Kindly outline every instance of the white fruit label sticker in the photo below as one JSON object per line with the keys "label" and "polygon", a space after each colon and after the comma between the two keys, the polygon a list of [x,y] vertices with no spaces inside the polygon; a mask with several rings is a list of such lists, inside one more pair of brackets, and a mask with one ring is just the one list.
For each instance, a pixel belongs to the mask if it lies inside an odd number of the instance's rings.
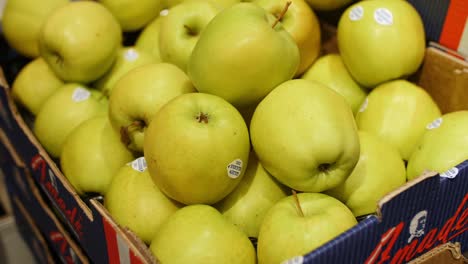
{"label": "white fruit label sticker", "polygon": [[304,258],[303,256],[298,256],[294,257],[290,259],[284,261],[280,264],[303,264]]}
{"label": "white fruit label sticker", "polygon": [[359,110],[359,112],[364,112],[366,109],[368,105],[368,98],[366,97],[361,106]]}
{"label": "white fruit label sticker", "polygon": [[138,51],[137,51],[134,49],[129,49],[125,52],[124,57],[126,61],[133,61],[137,59],[138,59],[139,55]]}
{"label": "white fruit label sticker", "polygon": [[87,100],[90,97],[91,93],[91,92],[86,89],[82,87],[77,87],[74,91],[72,95],[72,100],[75,102],[79,102]]}
{"label": "white fruit label sticker", "polygon": [[141,157],[136,159],[130,163],[128,163],[133,169],[140,172],[144,172],[147,168],[147,164],[145,158],[143,157]]}
{"label": "white fruit label sticker", "polygon": [[456,167],[454,167],[440,174],[441,177],[450,178],[450,179],[454,178],[458,175],[459,169]]}
{"label": "white fruit label sticker", "polygon": [[167,16],[169,13],[169,9],[164,9],[160,11],[160,16]]}
{"label": "white fruit label sticker", "polygon": [[358,5],[358,6],[355,7],[351,9],[349,15],[349,19],[352,21],[356,21],[362,19],[363,15],[364,15],[364,11],[363,7]]}
{"label": "white fruit label sticker", "polygon": [[374,14],[374,18],[377,23],[381,25],[388,26],[389,26],[393,24],[393,15],[391,11],[385,8],[379,8],[375,10]]}
{"label": "white fruit label sticker", "polygon": [[235,160],[228,164],[227,169],[227,174],[230,178],[234,179],[240,176],[242,169],[243,164],[242,160],[238,159]]}
{"label": "white fruit label sticker", "polygon": [[443,120],[442,117],[440,117],[436,119],[430,123],[425,127],[429,130],[430,130],[440,127],[440,124],[441,126]]}

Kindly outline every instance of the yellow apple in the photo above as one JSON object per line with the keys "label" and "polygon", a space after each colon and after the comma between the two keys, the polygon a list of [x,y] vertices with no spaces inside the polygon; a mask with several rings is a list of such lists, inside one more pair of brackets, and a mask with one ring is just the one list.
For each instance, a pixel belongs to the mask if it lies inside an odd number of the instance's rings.
{"label": "yellow apple", "polygon": [[1,22],[3,34],[9,45],[19,53],[27,57],[34,58],[39,56],[39,49],[38,40],[40,31],[42,25],[49,15],[57,8],[65,5],[69,0],[43,0],[39,1],[35,0],[8,0],[5,5]]}
{"label": "yellow apple", "polygon": [[300,63],[296,72],[296,76],[300,75],[316,60],[319,55],[321,46],[321,31],[319,22],[314,12],[304,0],[257,0],[252,3],[260,5],[269,12],[278,17],[285,7],[287,2],[291,2],[286,12],[280,21],[287,32],[289,32],[298,46],[300,54]]}

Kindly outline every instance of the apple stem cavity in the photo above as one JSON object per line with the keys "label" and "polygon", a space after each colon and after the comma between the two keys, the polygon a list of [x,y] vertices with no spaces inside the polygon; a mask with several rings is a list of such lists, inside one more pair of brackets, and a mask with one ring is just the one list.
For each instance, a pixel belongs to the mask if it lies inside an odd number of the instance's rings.
{"label": "apple stem cavity", "polygon": [[302,217],[304,217],[304,214],[298,198],[297,192],[294,190],[292,190],[293,195],[296,205],[298,209],[299,215]]}
{"label": "apple stem cavity", "polygon": [[207,114],[200,112],[198,116],[196,116],[197,121],[200,123],[202,123],[202,122],[206,124],[208,123],[209,119]]}
{"label": "apple stem cavity", "polygon": [[323,173],[327,173],[330,169],[330,167],[333,165],[329,163],[321,163],[323,164],[319,164],[318,167],[319,172]]}
{"label": "apple stem cavity", "polygon": [[184,25],[184,27],[187,31],[188,34],[192,36],[196,36],[197,35],[197,31],[190,27],[186,25]]}
{"label": "apple stem cavity", "polygon": [[136,120],[132,122],[132,123],[125,127],[121,127],[120,132],[120,139],[122,143],[126,146],[129,146],[131,142],[130,135],[131,132],[136,130],[140,130],[141,131],[145,126],[145,122],[142,120]]}
{"label": "apple stem cavity", "polygon": [[292,2],[291,1],[287,1],[285,5],[285,6],[281,12],[277,17],[272,26],[272,28],[276,28],[275,27],[281,20],[284,16]]}

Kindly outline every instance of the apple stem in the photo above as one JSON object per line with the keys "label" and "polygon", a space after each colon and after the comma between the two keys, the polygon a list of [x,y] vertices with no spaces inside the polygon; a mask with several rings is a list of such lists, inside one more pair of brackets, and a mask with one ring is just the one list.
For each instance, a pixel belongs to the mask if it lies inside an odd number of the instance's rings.
{"label": "apple stem", "polygon": [[304,214],[299,201],[297,193],[295,190],[292,190],[293,196],[295,200],[297,208],[298,208],[299,213],[301,217],[304,217]]}
{"label": "apple stem", "polygon": [[285,5],[285,6],[281,12],[277,17],[275,21],[272,26],[273,29],[277,24],[284,16],[292,2],[291,1],[287,1]]}

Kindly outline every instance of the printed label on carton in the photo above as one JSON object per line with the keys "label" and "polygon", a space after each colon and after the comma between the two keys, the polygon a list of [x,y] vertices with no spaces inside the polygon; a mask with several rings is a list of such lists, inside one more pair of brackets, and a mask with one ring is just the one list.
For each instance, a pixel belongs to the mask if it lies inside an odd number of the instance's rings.
{"label": "printed label on carton", "polygon": [[363,7],[358,5],[358,6],[355,7],[351,9],[349,15],[349,19],[352,21],[356,21],[362,19],[363,15],[364,15],[364,11]]}
{"label": "printed label on carton", "polygon": [[86,89],[82,87],[77,87],[74,91],[72,95],[72,100],[75,102],[79,102],[87,100],[90,97],[91,93]]}
{"label": "printed label on carton", "polygon": [[234,179],[240,176],[242,169],[243,164],[242,160],[238,159],[237,159],[228,164],[227,169],[227,174],[229,177]]}

